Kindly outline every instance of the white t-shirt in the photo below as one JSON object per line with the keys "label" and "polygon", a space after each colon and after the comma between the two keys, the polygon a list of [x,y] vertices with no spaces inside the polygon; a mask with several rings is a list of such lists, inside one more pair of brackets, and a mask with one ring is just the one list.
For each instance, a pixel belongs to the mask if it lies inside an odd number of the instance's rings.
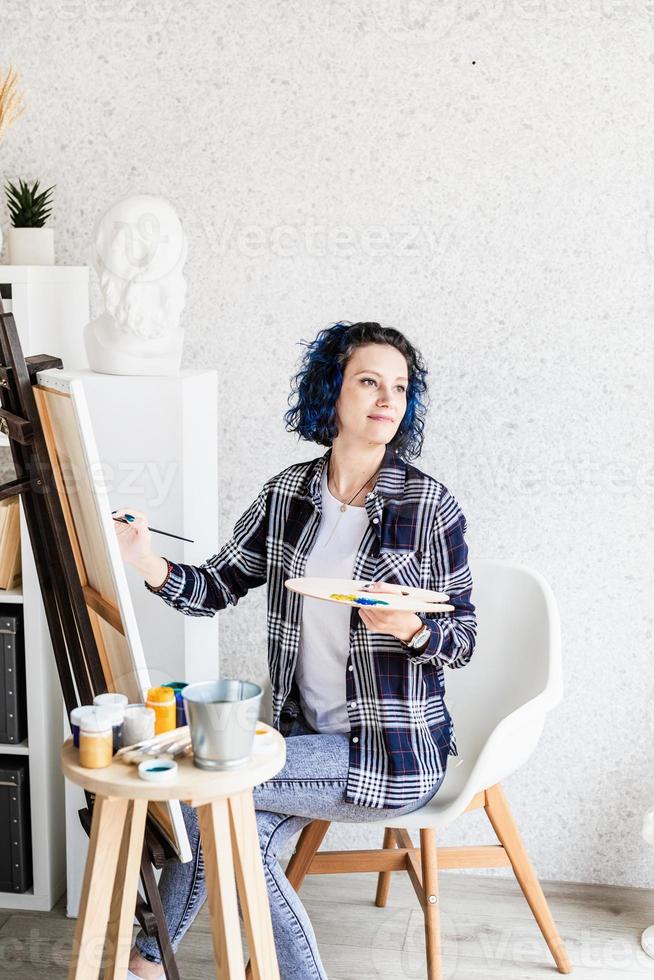
{"label": "white t-shirt", "polygon": [[[345,702],[346,688],[346,666],[349,650],[349,631],[351,608],[305,596],[303,600],[303,609],[298,658],[295,675],[299,691],[302,710],[309,724],[320,733],[348,733],[350,726]],[[355,558],[368,524],[368,517],[365,507],[348,506],[345,512],[340,511],[341,503],[327,489],[327,466],[322,477],[322,518],[314,545],[308,557],[304,575],[352,579]]]}

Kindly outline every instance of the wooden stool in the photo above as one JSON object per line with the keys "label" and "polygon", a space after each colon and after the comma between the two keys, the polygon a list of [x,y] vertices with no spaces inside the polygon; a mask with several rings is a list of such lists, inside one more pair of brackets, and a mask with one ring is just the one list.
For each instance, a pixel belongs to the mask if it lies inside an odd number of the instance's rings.
{"label": "wooden stool", "polygon": [[77,751],[69,738],[61,750],[63,776],[95,795],[90,840],[68,980],[95,980],[99,975],[104,944],[108,939],[108,955],[104,975],[105,980],[126,980],[148,801],[181,800],[197,808],[218,980],[243,980],[245,974],[236,891],[237,885],[255,980],[279,980],[279,975],[251,789],[276,774],[285,765],[285,740],[271,727],[272,744],[256,748],[248,764],[231,771],[213,772],[197,768],[190,757],[178,762],[178,774],[173,782],[158,784],[139,778],[136,766],[117,761],[102,770],[81,768]]}

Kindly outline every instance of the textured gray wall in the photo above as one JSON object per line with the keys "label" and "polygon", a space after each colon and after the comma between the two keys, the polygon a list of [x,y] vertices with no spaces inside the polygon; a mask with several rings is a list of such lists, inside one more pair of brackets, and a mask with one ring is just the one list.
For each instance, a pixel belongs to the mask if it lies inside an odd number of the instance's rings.
{"label": "textured gray wall", "polygon": [[[646,2],[395,2],[179,4],[175,1],[4,0],[0,41],[0,62],[21,70],[29,109],[1,146],[0,175],[57,183],[54,222],[59,263],[84,263],[92,222],[116,197],[135,192],[161,193],[176,206],[189,236],[186,366],[221,370],[220,516],[221,542],[267,477],[293,462],[324,452],[285,433],[281,419],[301,340],[336,319],[376,319],[402,329],[423,351],[431,368],[433,405],[421,465],[455,492],[469,520],[469,545],[473,555],[510,557],[534,566],[550,580],[561,607],[567,692],[529,764],[505,783],[520,827],[541,877],[651,886],[654,856],[638,836],[642,812],[653,804],[654,685],[651,668],[651,413],[645,397],[652,367],[654,7]],[[221,615],[222,671],[260,677],[264,669],[265,594],[262,589]],[[466,816],[441,837],[445,843],[495,841],[480,814]],[[381,836],[348,832],[349,843]]]}

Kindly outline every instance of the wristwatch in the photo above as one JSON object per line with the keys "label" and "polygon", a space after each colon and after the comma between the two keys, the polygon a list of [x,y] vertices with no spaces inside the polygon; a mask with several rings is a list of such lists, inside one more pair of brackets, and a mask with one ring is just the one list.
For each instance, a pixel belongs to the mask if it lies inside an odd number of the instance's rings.
{"label": "wristwatch", "polygon": [[411,638],[405,645],[415,651],[420,651],[427,646],[430,636],[430,632],[429,628],[425,623]]}

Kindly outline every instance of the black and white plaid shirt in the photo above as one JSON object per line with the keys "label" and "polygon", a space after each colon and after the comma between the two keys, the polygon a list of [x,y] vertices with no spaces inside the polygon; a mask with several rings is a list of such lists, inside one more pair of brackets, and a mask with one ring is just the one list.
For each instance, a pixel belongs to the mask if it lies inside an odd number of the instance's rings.
{"label": "black and white plaid shirt", "polygon": [[[351,611],[349,649],[346,671],[346,698],[350,727],[350,753],[346,801],[371,808],[399,808],[428,793],[444,773],[449,754],[457,755],[453,723],[444,701],[444,666],[459,668],[469,663],[476,641],[475,608],[471,601],[472,582],[465,539],[467,522],[457,502],[444,485],[405,461],[388,446],[373,490],[366,496],[365,507],[369,520],[355,560],[352,579],[391,582],[446,592],[454,609],[451,613],[418,613],[431,630],[428,645],[416,654],[394,636],[369,631],[353,606]],[[273,724],[281,730],[300,711],[294,678],[301,630],[302,596],[285,588],[284,580],[302,576],[321,521],[321,478],[332,449],[319,458],[292,465],[268,481],[234,527],[233,534],[219,552],[199,566],[169,562],[168,577],[158,589],[146,588],[186,615],[209,616],[242,598],[250,589],[267,583],[268,656],[273,695]]]}

